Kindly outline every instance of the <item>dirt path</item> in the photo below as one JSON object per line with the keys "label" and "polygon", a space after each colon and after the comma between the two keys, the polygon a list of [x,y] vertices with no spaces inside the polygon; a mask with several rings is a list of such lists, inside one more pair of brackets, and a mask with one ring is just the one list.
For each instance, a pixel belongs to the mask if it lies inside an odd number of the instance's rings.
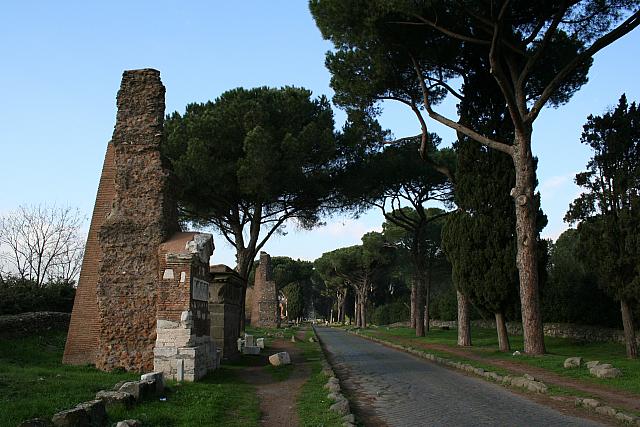
{"label": "dirt path", "polygon": [[[240,375],[243,380],[255,386],[260,403],[261,417],[261,425],[268,427],[299,427],[299,421],[296,404],[301,388],[311,374],[309,363],[304,361],[300,349],[286,338],[275,338],[267,340],[268,346],[260,356],[260,363],[256,366],[252,366],[242,370]],[[286,351],[291,355],[293,370],[288,378],[282,381],[276,380],[265,368],[269,365],[268,356],[281,351]],[[300,338],[304,335],[304,331],[299,331]]]}
{"label": "dirt path", "polygon": [[[428,350],[430,349],[445,352],[508,370],[518,374],[530,374],[545,383],[563,387],[568,387],[589,394],[613,407],[640,412],[640,400],[637,395],[627,392],[614,389],[605,385],[590,384],[585,382],[559,375],[544,369],[514,361],[493,358],[479,355],[468,349],[451,347],[443,344],[437,344],[421,343],[410,339],[402,338],[396,338],[393,340],[403,345],[417,347]],[[384,335],[377,334],[378,338],[385,339]]]}

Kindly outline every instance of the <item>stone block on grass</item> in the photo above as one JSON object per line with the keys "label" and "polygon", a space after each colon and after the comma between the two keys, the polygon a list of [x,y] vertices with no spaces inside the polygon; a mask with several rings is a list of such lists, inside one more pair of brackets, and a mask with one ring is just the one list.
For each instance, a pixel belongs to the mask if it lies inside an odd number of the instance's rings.
{"label": "stone block on grass", "polygon": [[105,405],[103,401],[97,400],[93,400],[78,404],[76,407],[82,409],[89,415],[90,421],[92,427],[99,427],[103,426],[107,424],[107,415]]}
{"label": "stone block on grass", "polygon": [[151,373],[142,374],[140,378],[141,381],[153,382],[155,386],[155,393],[160,394],[164,392],[164,377],[163,372],[149,372]]}
{"label": "stone block on grass", "polygon": [[622,374],[620,370],[616,368],[610,367],[610,364],[608,368],[606,365],[599,365],[595,367],[590,369],[590,373],[598,378],[602,378],[607,379],[620,377]]}
{"label": "stone block on grass", "polygon": [[291,360],[289,355],[288,352],[279,352],[269,356],[269,361],[271,365],[276,366],[291,364]]}
{"label": "stone block on grass", "polygon": [[103,390],[96,393],[96,400],[101,400],[107,408],[121,405],[127,408],[132,407],[135,401],[134,397],[129,393],[124,392],[120,391],[107,391]]}
{"label": "stone block on grass", "polygon": [[243,350],[243,354],[248,355],[259,355],[261,350],[260,347],[256,346],[244,346]]}
{"label": "stone block on grass", "polygon": [[245,334],[244,336],[245,346],[256,346],[253,335]]}
{"label": "stone block on grass", "polygon": [[582,364],[582,357],[572,357],[565,359],[563,366],[568,369],[575,368],[579,368]]}
{"label": "stone block on grass", "polygon": [[343,398],[342,398],[332,405],[330,406],[330,410],[335,412],[342,416],[347,415],[350,413],[349,404],[347,400]]}
{"label": "stone block on grass", "polygon": [[62,411],[57,413],[53,415],[52,420],[53,425],[57,427],[91,427],[91,419],[88,413],[82,408],[77,407],[72,409]]}
{"label": "stone block on grass", "polygon": [[603,405],[604,406],[599,406],[595,408],[595,411],[600,414],[610,416],[615,416],[617,412],[616,410],[609,406]]}

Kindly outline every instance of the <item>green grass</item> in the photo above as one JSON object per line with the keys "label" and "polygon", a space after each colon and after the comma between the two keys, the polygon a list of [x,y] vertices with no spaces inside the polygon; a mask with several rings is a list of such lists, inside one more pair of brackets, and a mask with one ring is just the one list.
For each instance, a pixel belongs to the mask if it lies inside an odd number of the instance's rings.
{"label": "green grass", "polygon": [[269,364],[270,365],[265,366],[265,370],[271,375],[274,380],[279,382],[286,381],[290,376],[295,369],[293,364],[287,365],[274,366]]}
{"label": "green grass", "polygon": [[[43,335],[11,339],[1,339],[0,344],[0,426],[14,426],[27,419],[38,417],[49,418],[56,412],[74,407],[77,403],[93,399],[96,392],[102,389],[111,389],[117,381],[139,379],[139,374],[120,372],[105,373],[92,367],[65,366],[61,364],[66,336],[65,332],[51,332]],[[199,382],[180,384],[170,382],[167,391],[167,401],[161,401],[157,398],[143,402],[128,411],[123,408],[109,409],[109,418],[113,422],[127,418],[136,418],[151,426],[179,426],[210,425],[213,419],[217,425],[230,426],[258,426],[260,414],[257,396],[252,386],[241,382],[237,377],[237,372],[253,361],[248,358],[230,366],[224,366],[210,374]]]}
{"label": "green grass", "polygon": [[321,362],[323,355],[318,342],[309,343],[308,338],[315,335],[312,330],[307,330],[303,341],[298,341],[296,345],[302,349],[303,357],[310,363],[311,369],[311,375],[308,381],[304,385],[298,399],[297,406],[301,426],[306,427],[321,427],[342,426],[342,417],[328,408],[334,403],[331,399],[327,398],[328,392],[324,387],[327,382],[329,377],[322,372],[322,367]]}
{"label": "green grass", "polygon": [[56,412],[73,407],[78,403],[92,399],[97,391],[110,388],[119,381],[140,378],[135,374],[119,372],[106,373],[89,366],[67,366],[61,364],[66,336],[65,332],[51,332],[46,334],[24,338],[0,339],[0,426],[14,426],[27,419],[38,417],[50,417]]}
{"label": "green grass", "polygon": [[[619,343],[586,343],[564,338],[545,337],[545,343],[548,353],[543,356],[528,356],[524,354],[515,357],[510,353],[504,353],[497,350],[498,345],[495,331],[490,329],[472,329],[473,353],[486,359],[489,364],[491,359],[503,359],[548,370],[568,378],[578,379],[587,383],[608,385],[613,388],[640,394],[640,361],[627,359],[624,345]],[[456,347],[457,337],[457,330],[447,330],[433,329],[424,337],[415,337],[415,330],[405,327],[393,328],[379,327],[381,328],[361,330],[362,333],[390,340],[395,337],[409,339],[417,343],[440,344]],[[563,365],[565,358],[581,355],[585,361],[594,360],[609,363],[622,371],[623,376],[613,379],[601,379],[591,376],[586,367],[575,369],[565,369]],[[523,345],[522,336],[509,336],[512,352],[519,349],[522,353]],[[479,362],[473,362],[475,367]]]}
{"label": "green grass", "polygon": [[166,392],[166,401],[155,399],[143,402],[129,410],[122,408],[110,410],[109,414],[110,420],[114,422],[123,419],[138,419],[146,426],[160,426],[164,427],[183,426],[204,426],[211,425],[244,427],[245,426],[258,426],[260,417],[259,402],[254,390],[253,386],[242,382],[237,375],[237,371],[245,365],[241,362],[230,366],[223,366],[196,382],[190,383],[181,383],[169,382]]}

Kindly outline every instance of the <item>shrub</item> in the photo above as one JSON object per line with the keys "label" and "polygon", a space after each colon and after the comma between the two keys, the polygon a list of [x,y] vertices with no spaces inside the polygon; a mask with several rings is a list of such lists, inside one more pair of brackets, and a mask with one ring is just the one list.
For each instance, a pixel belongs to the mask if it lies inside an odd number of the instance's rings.
{"label": "shrub", "polygon": [[397,301],[376,307],[373,312],[372,320],[374,324],[381,325],[391,324],[397,322],[408,321],[410,316],[409,307],[404,303],[400,301]]}
{"label": "shrub", "polygon": [[26,312],[47,311],[68,312],[72,311],[75,294],[76,290],[73,282],[61,281],[51,281],[46,283],[42,286],[38,286],[35,282],[15,277],[10,277],[0,281],[0,315],[13,314],[17,314]]}

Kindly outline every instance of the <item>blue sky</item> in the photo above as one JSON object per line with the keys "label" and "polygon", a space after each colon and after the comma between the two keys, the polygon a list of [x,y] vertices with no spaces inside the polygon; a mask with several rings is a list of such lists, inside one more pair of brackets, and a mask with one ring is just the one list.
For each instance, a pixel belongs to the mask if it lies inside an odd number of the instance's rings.
{"label": "blue sky", "polygon": [[[242,2],[111,1],[107,2],[13,2],[0,6],[0,105],[0,215],[22,204],[46,203],[77,207],[90,218],[106,145],[115,123],[115,98],[123,70],[149,67],[159,69],[166,88],[167,112],[182,111],[187,103],[213,99],[226,90],[238,87],[301,85],[320,95],[332,96],[323,54],[332,46],[323,40],[309,13],[306,1],[250,0]],[[556,238],[566,227],[561,218],[579,191],[572,181],[576,172],[583,170],[590,153],[579,142],[581,128],[589,114],[599,114],[614,106],[623,91],[630,100],[640,100],[638,82],[640,31],[635,31],[596,56],[588,82],[565,107],[545,110],[535,124],[533,150],[539,158],[538,176],[543,208],[550,221],[542,236]],[[297,230],[290,224],[287,236],[276,236],[264,248],[271,254],[313,259],[334,248],[358,243],[363,232],[381,227],[381,215],[374,211],[357,220],[346,218],[329,218],[327,226],[309,232]],[[380,121],[398,137],[416,134],[420,131],[411,112],[398,105],[386,104]],[[215,237],[217,247],[213,262],[235,265],[233,252],[221,237]],[[432,124],[432,128],[447,142],[454,140],[454,133]],[[451,105],[444,105],[441,110],[450,115],[454,110]],[[345,116],[336,110],[338,126]]]}

